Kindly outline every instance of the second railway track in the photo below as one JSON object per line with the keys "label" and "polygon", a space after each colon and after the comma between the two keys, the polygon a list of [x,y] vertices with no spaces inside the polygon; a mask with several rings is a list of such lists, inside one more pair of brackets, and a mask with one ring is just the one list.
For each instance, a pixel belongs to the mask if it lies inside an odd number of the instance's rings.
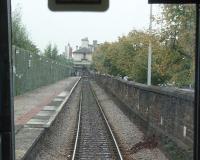
{"label": "second railway track", "polygon": [[73,160],[85,159],[86,160],[121,160],[123,159],[119,148],[108,122],[95,94],[91,87],[88,77],[87,79],[86,77],[82,79],[82,88],[81,93],[79,114],[78,117],[77,130],[72,159]]}

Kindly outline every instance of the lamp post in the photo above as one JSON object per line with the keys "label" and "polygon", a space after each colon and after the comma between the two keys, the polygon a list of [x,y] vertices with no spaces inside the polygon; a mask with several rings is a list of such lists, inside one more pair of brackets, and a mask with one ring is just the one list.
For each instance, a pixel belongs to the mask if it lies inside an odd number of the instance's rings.
{"label": "lamp post", "polygon": [[[147,81],[147,85],[151,85],[151,70],[152,56],[152,46],[151,39],[149,40],[148,55],[148,66]],[[150,4],[150,18],[149,31],[151,37],[152,29],[152,4]]]}

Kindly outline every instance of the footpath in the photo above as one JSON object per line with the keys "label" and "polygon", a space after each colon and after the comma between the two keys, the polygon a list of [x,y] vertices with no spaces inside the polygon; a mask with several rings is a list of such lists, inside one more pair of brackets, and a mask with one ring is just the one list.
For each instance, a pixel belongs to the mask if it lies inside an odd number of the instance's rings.
{"label": "footpath", "polygon": [[65,103],[68,99],[71,93],[81,77],[70,77],[66,79],[47,86],[42,87],[26,93],[22,95],[14,97],[15,124],[16,154],[16,160],[22,160],[28,153],[32,148],[42,134],[52,123],[61,110]]}

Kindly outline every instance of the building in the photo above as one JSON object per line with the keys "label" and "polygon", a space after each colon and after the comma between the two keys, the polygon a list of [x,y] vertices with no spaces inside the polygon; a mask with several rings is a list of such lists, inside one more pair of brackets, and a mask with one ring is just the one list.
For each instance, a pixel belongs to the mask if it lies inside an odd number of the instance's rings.
{"label": "building", "polygon": [[82,48],[81,48],[73,52],[73,60],[76,61],[80,61],[78,62],[82,61],[86,61],[91,62],[92,60],[92,53],[90,49],[88,48],[84,48],[86,47]]}
{"label": "building", "polygon": [[72,57],[74,65],[74,70],[76,75],[81,75],[85,69],[83,68],[86,68],[90,66],[92,61],[92,54],[95,50],[97,46],[98,45],[96,40],[93,41],[93,44],[89,44],[89,42],[88,38],[84,38],[82,39],[81,40],[81,45],[80,47],[76,46],[76,50],[72,52]]}
{"label": "building", "polygon": [[67,44],[69,45],[65,46],[65,50],[64,54],[67,59],[72,59],[72,48],[69,43]]}
{"label": "building", "polygon": [[77,46],[75,51],[73,52],[72,53],[72,58],[75,64],[78,65],[90,65],[92,60],[92,54],[95,50],[98,44],[97,45],[97,40],[95,40],[94,39],[93,44],[89,44],[89,42],[88,38],[83,38],[81,41],[81,46],[79,47]]}

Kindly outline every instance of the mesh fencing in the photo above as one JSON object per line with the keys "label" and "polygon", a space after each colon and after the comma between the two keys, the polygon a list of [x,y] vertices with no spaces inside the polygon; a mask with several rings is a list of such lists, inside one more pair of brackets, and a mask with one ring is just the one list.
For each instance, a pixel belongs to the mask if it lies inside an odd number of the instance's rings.
{"label": "mesh fencing", "polygon": [[43,86],[50,84],[63,79],[71,75],[72,70],[72,66],[70,65],[64,65],[51,59],[45,57],[37,54],[36,53],[32,53],[28,51],[13,46],[12,51],[13,49],[13,59],[12,57],[13,63],[13,77],[14,81],[13,84],[14,90],[14,94],[15,96],[37,88]]}

